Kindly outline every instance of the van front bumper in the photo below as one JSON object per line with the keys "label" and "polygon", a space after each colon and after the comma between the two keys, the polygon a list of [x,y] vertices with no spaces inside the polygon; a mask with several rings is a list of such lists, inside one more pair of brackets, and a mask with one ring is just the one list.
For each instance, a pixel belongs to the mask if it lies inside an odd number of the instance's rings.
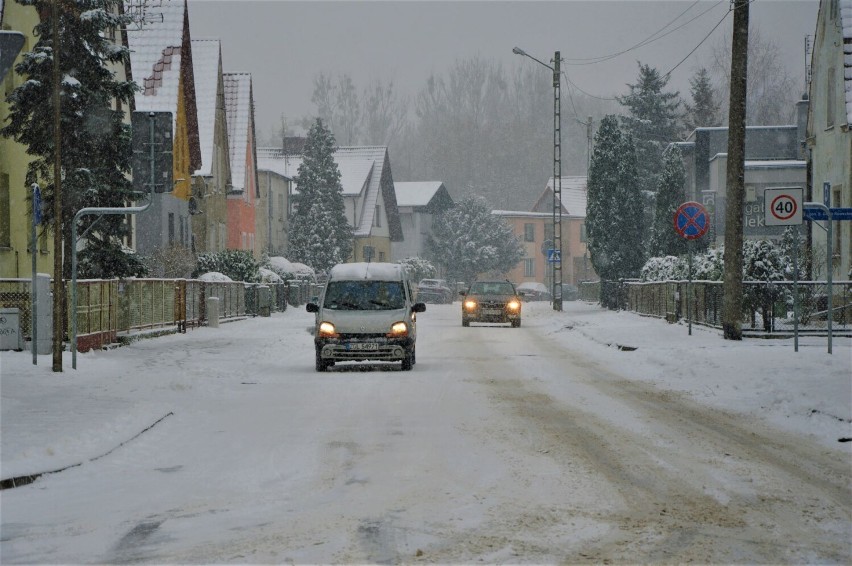
{"label": "van front bumper", "polygon": [[406,353],[410,350],[414,342],[412,338],[388,338],[384,336],[362,336],[358,335],[350,336],[344,335],[338,338],[323,338],[314,340],[319,356],[324,360],[331,361],[401,361],[406,357]]}

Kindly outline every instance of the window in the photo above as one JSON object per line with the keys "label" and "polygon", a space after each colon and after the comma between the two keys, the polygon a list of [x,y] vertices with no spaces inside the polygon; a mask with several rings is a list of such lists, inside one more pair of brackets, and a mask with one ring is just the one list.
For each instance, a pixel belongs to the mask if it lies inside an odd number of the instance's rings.
{"label": "window", "polygon": [[376,227],[381,227],[381,207],[380,205],[376,205],[375,212],[374,221],[373,225]]}
{"label": "window", "polygon": [[583,243],[587,242],[587,233],[586,224],[582,223],[580,227],[580,242],[584,242]]}
{"label": "window", "polygon": [[385,260],[385,252],[380,251],[379,254],[379,262],[384,262]]}
{"label": "window", "polygon": [[531,223],[524,223],[524,242],[535,242],[535,225]]}
{"label": "window", "polygon": [[553,223],[548,221],[548,222],[544,224],[544,241],[553,241],[554,228]]}
{"label": "window", "polygon": [[9,178],[8,174],[0,174],[0,247],[11,247],[11,228],[10,205],[10,195]]}
{"label": "window", "polygon": [[535,262],[534,258],[525,258],[524,261],[524,277],[533,277],[536,275],[535,270]]}
{"label": "window", "polygon": [[[839,258],[841,253],[842,239],[842,223],[835,221],[832,227],[833,232],[832,253],[833,257]],[[842,185],[833,185],[831,188],[832,192],[831,203],[831,208],[841,207],[841,201]]]}
{"label": "window", "polygon": [[168,241],[169,245],[173,245],[175,238],[175,222],[174,213],[168,213]]}
{"label": "window", "polygon": [[181,245],[185,245],[186,241],[185,220],[184,216],[179,216],[179,225],[180,239],[179,241]]}
{"label": "window", "polygon": [[828,71],[826,90],[826,128],[830,128],[834,126],[835,116],[835,83],[836,85],[835,77],[836,71],[834,67],[830,67]]}

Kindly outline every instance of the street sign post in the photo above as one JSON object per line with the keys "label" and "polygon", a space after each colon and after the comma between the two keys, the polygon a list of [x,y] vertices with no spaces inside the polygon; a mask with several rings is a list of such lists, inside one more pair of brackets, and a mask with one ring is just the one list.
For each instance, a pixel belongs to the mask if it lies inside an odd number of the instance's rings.
{"label": "street sign post", "polygon": [[679,206],[674,215],[674,229],[679,235],[687,240],[688,254],[687,308],[688,330],[689,335],[692,335],[692,324],[691,307],[692,303],[691,290],[693,259],[692,241],[705,235],[711,226],[708,212],[704,206],[698,202],[690,201]]}

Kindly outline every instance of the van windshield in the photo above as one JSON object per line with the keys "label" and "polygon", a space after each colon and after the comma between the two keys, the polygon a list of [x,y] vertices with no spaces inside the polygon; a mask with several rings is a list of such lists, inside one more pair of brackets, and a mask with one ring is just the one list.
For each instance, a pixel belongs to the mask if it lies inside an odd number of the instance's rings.
{"label": "van windshield", "polygon": [[405,308],[405,298],[401,282],[389,281],[361,280],[359,281],[335,281],[329,282],[325,292],[323,307],[332,310],[395,310]]}

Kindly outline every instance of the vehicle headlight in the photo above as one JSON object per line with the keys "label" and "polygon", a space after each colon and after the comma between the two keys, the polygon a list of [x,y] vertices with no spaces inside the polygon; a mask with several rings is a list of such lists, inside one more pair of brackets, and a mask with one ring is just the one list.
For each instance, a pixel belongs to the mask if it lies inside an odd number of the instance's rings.
{"label": "vehicle headlight", "polygon": [[464,306],[466,310],[474,310],[477,306],[477,302],[473,300],[467,300],[464,302]]}
{"label": "vehicle headlight", "polygon": [[319,326],[319,336],[328,338],[333,337],[337,337],[336,328],[332,323],[326,321],[322,321]]}
{"label": "vehicle headlight", "polygon": [[521,305],[519,301],[515,299],[511,300],[507,303],[507,309],[511,311],[515,311],[519,310]]}
{"label": "vehicle headlight", "polygon": [[408,328],[407,324],[403,321],[399,321],[392,324],[390,332],[386,335],[389,337],[404,337],[408,335]]}

